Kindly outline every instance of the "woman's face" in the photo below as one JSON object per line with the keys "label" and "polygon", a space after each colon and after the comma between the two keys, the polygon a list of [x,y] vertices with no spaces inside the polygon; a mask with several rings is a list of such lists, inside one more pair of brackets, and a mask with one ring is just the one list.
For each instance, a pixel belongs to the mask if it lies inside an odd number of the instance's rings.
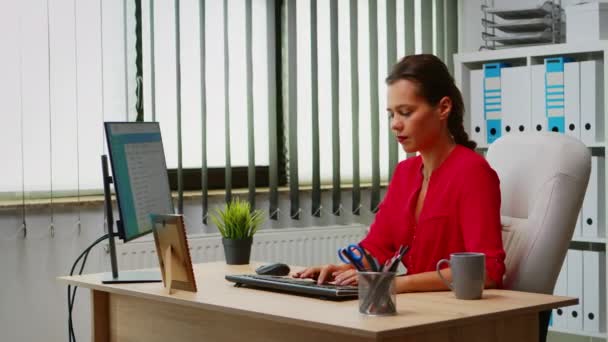
{"label": "woman's face", "polygon": [[408,153],[427,150],[439,141],[441,141],[442,135],[449,135],[447,127],[447,120],[451,107],[451,99],[447,97],[442,98],[439,103],[435,106],[430,105],[425,98],[419,95],[417,83],[403,79],[395,82],[388,86],[388,110],[391,120],[391,128],[404,150]]}

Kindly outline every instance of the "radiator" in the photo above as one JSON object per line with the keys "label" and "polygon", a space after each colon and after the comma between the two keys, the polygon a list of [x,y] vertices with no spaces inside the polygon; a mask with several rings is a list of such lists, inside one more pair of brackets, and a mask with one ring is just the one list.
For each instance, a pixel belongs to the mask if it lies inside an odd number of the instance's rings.
{"label": "radiator", "polygon": [[[357,225],[278,229],[260,231],[254,237],[251,259],[257,261],[282,262],[293,265],[312,265],[338,262],[337,249],[351,243],[360,241],[366,233],[366,226],[355,224]],[[141,241],[135,241],[124,244],[120,242],[116,244],[119,270],[158,267],[158,260],[153,239],[149,239]],[[188,236],[188,240],[193,264],[197,263],[224,260],[224,253],[220,234],[200,234]]]}

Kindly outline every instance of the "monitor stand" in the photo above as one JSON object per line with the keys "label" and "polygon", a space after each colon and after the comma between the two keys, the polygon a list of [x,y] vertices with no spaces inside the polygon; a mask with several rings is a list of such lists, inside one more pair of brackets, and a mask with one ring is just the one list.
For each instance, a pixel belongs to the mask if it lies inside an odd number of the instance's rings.
{"label": "monitor stand", "polygon": [[162,282],[161,275],[159,271],[120,271],[115,278],[112,272],[103,274],[102,283],[105,284],[132,283],[151,283]]}
{"label": "monitor stand", "polygon": [[[112,177],[109,175],[107,159],[107,155],[101,155],[104,186],[104,198],[109,238],[109,250],[111,262],[111,268],[112,272],[104,274],[101,282],[105,284],[128,283],[139,283],[162,282],[160,271],[123,271],[119,272],[118,269],[114,236],[113,221],[113,214],[110,190],[110,185],[113,181]],[[117,221],[117,225],[121,224],[121,220]]]}

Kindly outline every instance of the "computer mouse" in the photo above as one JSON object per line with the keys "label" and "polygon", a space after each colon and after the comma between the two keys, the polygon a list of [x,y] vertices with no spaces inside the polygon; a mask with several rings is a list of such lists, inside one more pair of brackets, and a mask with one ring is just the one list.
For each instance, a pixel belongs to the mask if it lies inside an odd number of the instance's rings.
{"label": "computer mouse", "polygon": [[283,263],[270,263],[272,264],[263,265],[259,267],[255,270],[256,273],[260,275],[265,275],[284,276],[289,274],[290,270],[289,266]]}

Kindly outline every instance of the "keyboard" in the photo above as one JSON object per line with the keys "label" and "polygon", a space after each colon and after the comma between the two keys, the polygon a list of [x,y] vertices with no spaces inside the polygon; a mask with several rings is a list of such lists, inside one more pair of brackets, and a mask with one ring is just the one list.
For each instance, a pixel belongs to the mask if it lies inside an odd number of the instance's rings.
{"label": "keyboard", "polygon": [[340,286],[329,284],[324,284],[318,285],[313,279],[296,279],[288,277],[265,275],[258,275],[246,274],[244,275],[226,275],[225,279],[236,284],[234,286],[242,286],[276,291],[293,294],[318,297],[325,299],[336,300],[346,300],[358,298],[358,286]]}

